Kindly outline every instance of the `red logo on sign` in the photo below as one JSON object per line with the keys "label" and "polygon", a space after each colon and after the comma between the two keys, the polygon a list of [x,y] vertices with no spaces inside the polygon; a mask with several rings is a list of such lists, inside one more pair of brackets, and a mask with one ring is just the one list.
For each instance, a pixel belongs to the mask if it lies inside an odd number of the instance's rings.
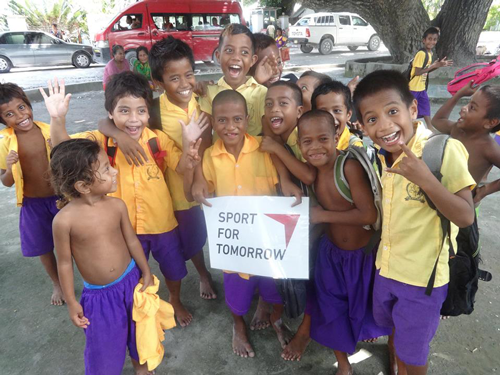
{"label": "red logo on sign", "polygon": [[264,214],[267,216],[274,220],[275,220],[283,224],[285,228],[285,233],[286,247],[288,247],[288,245],[292,236],[300,216],[299,214]]}

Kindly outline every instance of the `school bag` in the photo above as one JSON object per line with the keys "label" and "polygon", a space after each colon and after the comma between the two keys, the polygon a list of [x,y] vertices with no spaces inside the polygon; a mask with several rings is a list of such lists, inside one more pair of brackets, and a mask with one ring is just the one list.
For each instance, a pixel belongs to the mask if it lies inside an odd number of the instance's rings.
{"label": "school bag", "polygon": [[[450,238],[449,255],[450,278],[447,297],[441,308],[441,315],[448,316],[457,316],[463,314],[471,314],[474,309],[475,296],[478,289],[478,280],[489,281],[493,278],[490,272],[479,269],[480,257],[479,234],[476,215],[473,225],[465,228],[460,228],[457,237],[457,251],[455,255],[451,239],[451,228],[450,221],[440,213],[424,192],[428,205],[435,210],[439,216],[443,235],[443,242],[425,291],[426,295],[431,295],[433,289],[439,257],[447,239]],[[437,179],[441,182],[442,178],[441,167],[447,142],[451,136],[444,134],[430,136],[423,150],[422,159]]]}
{"label": "school bag", "polygon": [[[403,73],[403,75],[407,78],[408,82],[412,82],[411,81],[415,76],[411,74],[413,66],[413,62],[415,57],[413,57],[410,61],[407,68]],[[426,48],[422,48],[417,51],[417,53],[423,51],[425,54],[424,62],[422,67],[418,68],[423,68],[422,69],[426,67],[429,61],[429,55],[427,52]],[[429,79],[427,79],[426,82],[426,89],[427,91]]]}
{"label": "school bag", "polygon": [[497,58],[487,63],[475,63],[461,69],[456,72],[453,79],[447,85],[448,92],[453,95],[472,80],[474,80],[474,84],[477,85],[481,84],[500,75],[500,54]]}
{"label": "school bag", "polygon": [[382,188],[380,179],[381,165],[377,164],[378,159],[374,148],[370,148],[370,152],[373,152],[373,157],[369,156],[366,148],[353,145],[357,141],[356,137],[351,136],[348,149],[344,151],[340,150],[334,165],[334,181],[337,189],[343,198],[352,204],[354,203],[351,193],[349,184],[345,176],[344,171],[345,162],[349,159],[357,160],[360,163],[369,179],[372,193],[374,198],[374,203],[377,210],[377,219],[375,223],[369,226],[375,231],[364,250],[367,253],[371,252],[379,242],[381,237],[382,211]]}

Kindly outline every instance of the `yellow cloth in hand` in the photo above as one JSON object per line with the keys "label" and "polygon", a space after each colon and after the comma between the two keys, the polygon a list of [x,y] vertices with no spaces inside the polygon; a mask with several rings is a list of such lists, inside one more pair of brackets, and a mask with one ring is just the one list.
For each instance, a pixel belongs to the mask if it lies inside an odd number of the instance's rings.
{"label": "yellow cloth in hand", "polygon": [[139,356],[139,363],[144,365],[147,361],[148,371],[154,370],[162,361],[164,354],[164,348],[161,343],[164,339],[164,330],[170,329],[176,326],[174,315],[174,310],[171,304],[161,300],[157,293],[158,291],[160,282],[157,277],[153,275],[154,284],[141,293],[140,289],[144,286],[142,277],[134,290],[133,319],[136,323],[136,343]]}

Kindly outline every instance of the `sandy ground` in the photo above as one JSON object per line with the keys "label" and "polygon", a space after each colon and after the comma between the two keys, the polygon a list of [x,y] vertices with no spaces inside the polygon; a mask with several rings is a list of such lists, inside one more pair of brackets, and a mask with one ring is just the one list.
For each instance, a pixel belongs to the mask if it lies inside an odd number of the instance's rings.
{"label": "sandy ground", "polygon": [[[0,337],[0,374],[68,375],[84,373],[83,354],[85,334],[70,323],[66,308],[49,306],[51,287],[38,259],[23,258],[20,251],[18,231],[18,209],[15,205],[15,191],[1,186],[0,191],[0,206],[3,213],[0,218]],[[333,374],[335,359],[332,351],[315,343],[311,343],[301,362],[285,362],[280,357],[281,349],[272,329],[250,333],[250,339],[256,351],[256,358],[243,360],[233,354],[231,348],[231,318],[224,302],[221,270],[212,271],[219,294],[217,301],[204,301],[199,297],[197,275],[192,264],[188,264],[189,273],[183,282],[183,300],[194,315],[193,323],[187,328],[175,328],[166,332],[165,346],[166,356],[156,373],[181,375],[190,374]],[[476,311],[471,315],[447,320],[442,323],[431,346],[429,374],[463,375],[468,374],[493,374],[500,371],[500,256],[498,252],[500,240],[498,221],[500,209],[500,195],[486,198],[481,207],[480,224],[483,249],[484,268],[493,273],[493,281],[481,284],[476,303]],[[70,132],[93,129],[97,120],[105,115],[102,91],[74,95],[67,123]],[[360,361],[353,366],[357,375],[388,374],[388,362],[386,340],[381,338],[377,344],[359,344],[354,358]],[[34,103],[35,119],[49,121],[43,103]],[[77,274],[75,285],[78,296],[82,287],[81,279]],[[157,276],[161,275],[155,261],[150,261],[153,271]],[[168,293],[163,283],[159,295],[166,300]],[[127,363],[123,374],[133,374],[131,364]],[[288,321],[293,330],[298,326],[300,320]],[[500,174],[497,169],[490,178],[500,178]]]}

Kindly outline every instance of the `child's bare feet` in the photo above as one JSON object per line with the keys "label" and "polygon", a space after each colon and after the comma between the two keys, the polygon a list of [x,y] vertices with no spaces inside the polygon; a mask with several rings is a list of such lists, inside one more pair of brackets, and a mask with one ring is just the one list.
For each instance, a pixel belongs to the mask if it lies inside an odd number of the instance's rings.
{"label": "child's bare feet", "polygon": [[207,300],[216,299],[217,297],[214,286],[212,278],[210,273],[209,272],[207,277],[200,277],[200,297]]}
{"label": "child's bare feet", "polygon": [[59,284],[54,284],[53,287],[53,292],[51,298],[51,304],[57,306],[61,306],[66,302],[61,288]]}
{"label": "child's bare feet", "polygon": [[267,328],[271,325],[270,322],[270,304],[266,302],[261,298],[259,298],[259,302],[251,322],[250,327],[251,330],[261,330]]}
{"label": "child's bare feet", "polygon": [[369,343],[373,343],[378,341],[378,336],[377,338],[373,338],[362,340],[362,342]]}
{"label": "child's bare feet", "polygon": [[291,361],[296,361],[294,360],[300,361],[302,356],[311,340],[309,335],[302,334],[298,331],[293,337],[289,343],[285,347],[281,355],[284,360]]}
{"label": "child's bare feet", "polygon": [[232,342],[233,352],[237,355],[244,358],[250,357],[251,358],[255,356],[255,354],[251,345],[248,340],[247,332],[245,323],[242,317],[236,318],[233,325],[233,338]]}
{"label": "child's bare feet", "polygon": [[353,370],[351,366],[345,368],[341,368],[339,367],[336,373],[336,375],[354,375]]}
{"label": "child's bare feet", "polygon": [[441,320],[446,320],[450,318],[450,316],[442,315],[440,317]]}
{"label": "child's bare feet", "polygon": [[174,309],[174,313],[177,320],[181,327],[185,327],[189,325],[193,319],[192,315],[184,306],[180,301],[180,300],[171,299],[169,302],[171,303]]}
{"label": "child's bare feet", "polygon": [[290,330],[282,320],[280,317],[279,319],[278,319],[272,323],[272,325],[277,335],[278,340],[280,343],[283,350],[290,342],[293,336]]}

